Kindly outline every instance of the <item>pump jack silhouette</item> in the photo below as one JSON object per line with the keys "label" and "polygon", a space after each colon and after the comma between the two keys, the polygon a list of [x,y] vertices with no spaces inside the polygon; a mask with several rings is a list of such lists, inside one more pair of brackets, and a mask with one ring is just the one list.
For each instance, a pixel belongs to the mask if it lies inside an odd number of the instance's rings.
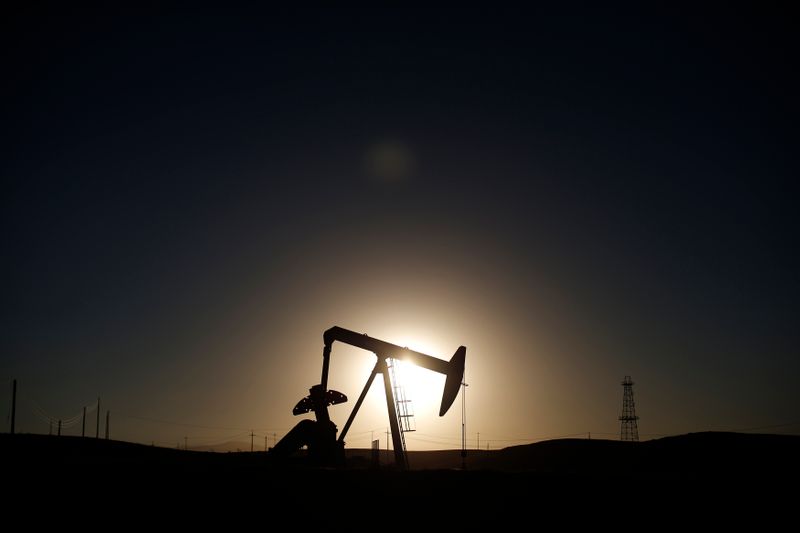
{"label": "pump jack silhouette", "polygon": [[[304,446],[308,447],[309,459],[317,465],[341,465],[344,460],[344,439],[377,374],[382,374],[383,378],[396,465],[399,470],[407,468],[387,362],[389,358],[405,361],[442,374],[446,376],[439,416],[444,416],[456,399],[464,374],[466,347],[460,346],[449,361],[440,359],[342,328],[335,326],[324,332],[323,361],[321,383],[311,387],[308,395],[299,401],[293,410],[294,416],[314,411],[316,420],[301,420],[271,451],[271,456],[277,458],[287,457]],[[337,440],[337,426],[329,419],[328,406],[346,402],[347,398],[343,393],[327,388],[328,375],[332,345],[336,341],[351,345],[373,352],[377,356],[377,361]]]}

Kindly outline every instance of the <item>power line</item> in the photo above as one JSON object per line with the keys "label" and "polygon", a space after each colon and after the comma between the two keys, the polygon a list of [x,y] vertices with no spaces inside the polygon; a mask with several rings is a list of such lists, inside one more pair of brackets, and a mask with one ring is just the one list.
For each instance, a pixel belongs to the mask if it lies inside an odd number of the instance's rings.
{"label": "power line", "polygon": [[[63,417],[53,416],[48,413],[34,400],[25,396],[24,398],[30,405],[32,412],[41,420],[48,423],[54,422],[60,419],[62,422],[62,427],[70,427],[74,425],[83,418],[83,410],[79,411],[74,415],[70,417]],[[87,405],[87,413],[97,408],[96,404],[92,403]]]}
{"label": "power line", "polygon": [[[249,431],[252,429],[240,427],[218,426],[213,426],[200,424],[186,423],[140,416],[123,414],[118,416],[130,419],[140,420],[168,425],[205,429],[229,431]],[[276,430],[281,431],[285,431],[286,428],[256,428],[266,432],[271,432]]]}
{"label": "power line", "polygon": [[193,441],[200,441],[201,443],[205,443],[209,441],[219,443],[224,443],[233,439],[249,435],[249,432],[243,432],[224,437],[202,437],[192,436]]}

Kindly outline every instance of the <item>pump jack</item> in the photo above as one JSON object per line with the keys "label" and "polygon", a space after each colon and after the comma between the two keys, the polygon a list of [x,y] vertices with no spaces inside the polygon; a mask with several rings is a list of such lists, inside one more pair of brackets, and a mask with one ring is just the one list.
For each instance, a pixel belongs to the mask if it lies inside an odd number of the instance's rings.
{"label": "pump jack", "polygon": [[[449,362],[440,359],[342,328],[335,326],[324,332],[323,361],[321,383],[311,387],[309,395],[299,401],[293,410],[294,416],[314,411],[316,420],[302,420],[272,449],[271,454],[276,458],[288,456],[303,446],[308,446],[310,460],[322,465],[335,465],[344,462],[344,439],[377,374],[382,373],[396,465],[400,469],[406,469],[406,462],[387,362],[389,358],[405,361],[442,374],[446,376],[439,416],[444,416],[457,397],[464,373],[466,347],[460,346]],[[347,402],[345,394],[327,388],[328,374],[332,344],[336,341],[351,345],[375,353],[377,361],[337,440],[337,427],[330,419],[327,406]]]}

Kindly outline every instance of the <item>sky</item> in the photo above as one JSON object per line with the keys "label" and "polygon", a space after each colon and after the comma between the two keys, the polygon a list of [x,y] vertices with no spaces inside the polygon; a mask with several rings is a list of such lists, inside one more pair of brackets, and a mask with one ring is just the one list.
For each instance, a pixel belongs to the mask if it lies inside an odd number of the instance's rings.
{"label": "sky", "polygon": [[[776,432],[800,433],[797,177],[797,20],[787,13],[726,8],[715,11],[593,9],[336,9],[99,13],[31,11],[2,21],[4,151],[2,156],[0,378],[9,389],[0,399],[3,414],[10,412],[10,380],[19,380],[18,431],[46,433],[49,418],[68,420],[101,397],[101,411],[111,410],[111,437],[173,446],[187,438],[190,446],[268,435],[270,444],[298,422],[290,410],[320,378],[323,331],[337,325],[449,360],[459,345],[467,346],[466,412],[469,443],[495,447],[568,434],[618,438],[623,376],[632,375],[641,436],[767,427]],[[407,370],[405,381],[418,430],[407,437],[410,450],[460,446],[462,398],[440,419],[441,375]],[[330,386],[347,394],[351,402],[330,409],[341,428],[375,360],[370,353],[334,344]],[[389,425],[379,378],[347,438],[351,446],[365,446]]]}

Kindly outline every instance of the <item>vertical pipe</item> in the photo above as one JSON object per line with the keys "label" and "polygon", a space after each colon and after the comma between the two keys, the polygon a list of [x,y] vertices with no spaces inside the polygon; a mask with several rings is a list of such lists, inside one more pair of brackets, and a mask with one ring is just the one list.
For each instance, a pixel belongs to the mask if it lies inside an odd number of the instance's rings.
{"label": "vertical pipe", "polygon": [[331,349],[331,345],[325,344],[323,351],[323,365],[321,379],[321,383],[323,391],[327,391],[327,385],[329,369],[329,365]]}

